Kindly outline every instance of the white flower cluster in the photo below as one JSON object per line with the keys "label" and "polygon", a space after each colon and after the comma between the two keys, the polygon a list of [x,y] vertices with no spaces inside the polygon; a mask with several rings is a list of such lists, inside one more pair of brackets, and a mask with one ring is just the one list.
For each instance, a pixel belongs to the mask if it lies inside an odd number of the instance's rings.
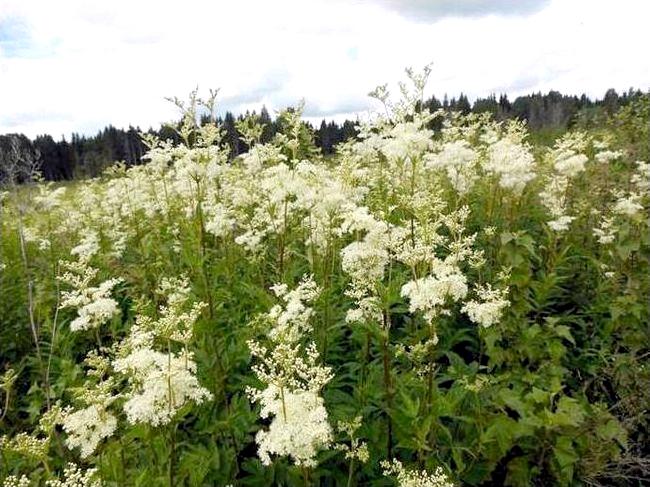
{"label": "white flower cluster", "polygon": [[67,435],[66,444],[70,449],[79,448],[81,458],[86,458],[92,454],[103,439],[112,436],[117,427],[117,421],[116,417],[106,410],[103,404],[99,403],[92,403],[87,407],[65,415],[63,421],[63,428]]}
{"label": "white flower cluster", "polygon": [[457,140],[444,143],[437,153],[430,153],[425,156],[426,166],[431,169],[444,169],[449,180],[453,188],[460,194],[468,193],[478,178],[477,165],[479,158],[479,153],[472,148],[467,140]]}
{"label": "white flower cluster", "polygon": [[430,148],[432,144],[432,138],[433,132],[423,127],[422,120],[417,119],[411,122],[400,122],[391,127],[381,145],[380,149],[389,161],[403,160],[420,156]]}
{"label": "white flower cluster", "polygon": [[462,309],[469,317],[473,322],[487,328],[497,323],[501,318],[504,309],[509,306],[510,302],[505,297],[507,294],[507,289],[502,290],[498,289],[492,289],[491,284],[483,286],[478,286],[476,290],[479,300],[471,300],[466,302]]}
{"label": "white flower cluster", "polygon": [[0,451],[12,451],[24,456],[36,458],[42,458],[46,456],[49,445],[49,438],[38,438],[40,437],[30,435],[24,432],[20,432],[13,437],[5,436],[7,435],[0,436]]}
{"label": "white flower cluster", "polygon": [[587,135],[582,132],[570,132],[556,141],[551,154],[554,169],[560,175],[569,178],[573,178],[585,170],[585,165],[588,160],[587,156],[583,154],[589,142]]}
{"label": "white flower cluster", "polygon": [[615,203],[612,210],[615,214],[632,217],[639,213],[644,208],[640,203],[641,196],[637,194],[631,194],[627,196],[620,196]]}
{"label": "white flower cluster", "polygon": [[[116,371],[128,378],[129,388],[121,394],[126,398],[123,408],[130,423],[134,424],[141,423],[157,426],[167,424],[172,420],[181,408],[192,402],[199,404],[212,398],[212,394],[200,384],[196,376],[197,366],[188,347],[193,335],[193,326],[205,305],[201,303],[194,303],[187,312],[190,295],[189,282],[185,277],[170,279],[163,279],[159,290],[166,298],[166,304],[160,307],[159,318],[155,320],[147,316],[139,315],[129,334],[119,346],[119,357],[113,360],[112,365]],[[157,351],[154,347],[158,340],[167,345],[166,352]],[[181,352],[175,353],[170,349],[173,342],[180,343],[183,347]]]}
{"label": "white flower cluster", "polygon": [[603,150],[595,153],[595,160],[601,164],[605,164],[615,160],[620,159],[623,155],[622,151],[615,150],[617,151],[607,150]]}
{"label": "white flower cluster", "polygon": [[14,475],[10,475],[5,478],[3,482],[2,487],[30,487],[31,482],[28,476],[22,475],[18,477]]}
{"label": "white flower cluster", "polygon": [[404,285],[401,290],[401,295],[409,299],[410,304],[409,311],[413,313],[417,311],[423,311],[426,322],[431,322],[440,312],[448,299],[454,302],[458,302],[464,298],[468,291],[466,276],[460,272],[460,270],[451,266],[442,266],[435,270],[433,274],[419,279],[410,281]]}
{"label": "white flower cluster", "polygon": [[[97,469],[93,468],[85,471],[73,463],[68,463],[64,470],[62,479],[48,480],[43,484],[47,487],[102,487],[103,483],[97,477]],[[34,485],[26,474],[19,477],[15,475],[9,475],[3,479],[2,487],[28,487]]]}
{"label": "white flower cluster", "polygon": [[593,229],[593,234],[597,239],[599,243],[604,245],[609,244],[615,241],[617,232],[618,230],[614,224],[614,219],[605,217],[601,221],[600,226]]}
{"label": "white flower cluster", "polygon": [[557,232],[564,232],[568,230],[572,221],[575,220],[575,217],[565,215],[561,215],[555,219],[547,222],[549,227],[553,230]]}
{"label": "white flower cluster", "polygon": [[[111,436],[117,428],[117,418],[108,408],[119,399],[128,421],[133,424],[142,423],[157,426],[168,424],[184,406],[192,402],[199,405],[212,397],[211,393],[201,386],[196,376],[196,364],[188,348],[193,336],[192,329],[204,305],[198,302],[189,307],[190,291],[188,278],[182,277],[162,280],[159,291],[166,297],[166,303],[160,307],[158,320],[139,314],[128,335],[112,349],[89,353],[85,362],[91,367],[87,373],[91,380],[87,382],[79,399],[87,406],[73,411],[67,409],[63,412],[61,422],[67,435],[66,443],[69,448],[79,448],[81,457],[85,458],[94,453],[102,440]],[[167,347],[166,353],[155,350],[156,342],[163,342]],[[171,348],[173,343],[179,343],[182,351],[174,352]],[[124,386],[120,376],[127,379]]]}
{"label": "white flower cluster", "polygon": [[393,462],[381,461],[384,476],[391,476],[396,477],[399,487],[453,487],[453,484],[440,466],[432,474],[424,470],[413,470],[405,468],[399,460],[393,458]]}
{"label": "white flower cluster", "polygon": [[[603,211],[599,225],[591,230],[599,243],[605,245],[613,243],[616,239],[616,236],[620,230],[621,224],[627,220],[638,221],[641,219],[640,215],[647,214],[647,206],[650,195],[650,164],[640,161],[636,161],[636,170],[631,177],[630,181],[632,188],[629,192],[625,192],[618,190],[614,190],[612,195],[614,199],[613,203]],[[599,215],[602,213],[596,210],[595,213]]]}
{"label": "white flower cluster", "polygon": [[319,295],[320,291],[313,278],[309,277],[303,279],[299,285],[290,292],[285,284],[279,284],[272,287],[272,290],[276,296],[284,301],[284,305],[276,305],[269,311],[268,316],[275,323],[269,335],[273,340],[283,339],[293,342],[298,341],[303,334],[311,331],[311,325],[309,321],[313,313],[313,309],[305,305],[311,302]]}
{"label": "white flower cluster", "polygon": [[522,142],[520,132],[513,132],[510,137],[505,137],[491,144],[488,149],[488,158],[483,166],[485,170],[498,176],[500,187],[511,190],[516,194],[520,194],[527,183],[535,178],[535,161],[529,147]]}
{"label": "white flower cluster", "polygon": [[265,418],[274,418],[267,430],[261,430],[255,435],[260,459],[264,465],[271,465],[271,454],[291,457],[296,465],[312,466],[316,465],[315,457],[319,450],[328,446],[332,438],[332,432],[324,402],[317,392],[309,390],[291,389],[283,390],[271,383],[267,388],[254,397],[262,406],[260,417]]}
{"label": "white flower cluster", "polygon": [[261,429],[256,435],[259,457],[264,465],[271,464],[271,455],[285,455],[290,457],[296,465],[316,466],[315,456],[319,451],[329,446],[332,440],[332,430],[320,391],[333,377],[330,368],[318,365],[319,355],[313,342],[304,348],[301,342],[310,327],[307,323],[312,311],[304,305],[305,301],[312,301],[316,296],[319,290],[311,278],[305,278],[295,290],[288,291],[286,285],[276,285],[273,289],[277,296],[285,301],[285,307],[277,305],[265,318],[273,323],[268,335],[273,348],[269,349],[252,340],[248,344],[252,354],[260,362],[252,367],[258,379],[266,386],[262,389],[247,389],[251,399],[261,405],[261,418],[272,418],[268,429]]}
{"label": "white flower cluster", "polygon": [[636,161],[636,165],[637,167],[635,173],[631,178],[631,182],[636,188],[637,192],[641,195],[645,197],[650,197],[650,163],[642,161]]}
{"label": "white flower cluster", "polygon": [[353,242],[341,250],[342,268],[351,278],[350,289],[345,293],[356,301],[357,308],[349,311],[346,318],[348,322],[357,322],[364,321],[374,322],[381,321],[381,311],[376,298],[378,291],[378,283],[383,280],[386,267],[389,262],[390,250],[395,239],[394,230],[392,226],[371,219],[372,224],[363,240]]}
{"label": "white flower cluster", "polygon": [[52,428],[56,424],[62,424],[63,428],[67,435],[66,444],[70,449],[79,448],[81,457],[86,458],[95,452],[101,441],[113,435],[117,427],[117,418],[109,410],[110,405],[117,400],[119,396],[115,395],[116,381],[114,377],[110,375],[110,360],[98,351],[92,351],[86,355],[85,363],[88,367],[86,374],[88,379],[82,389],[76,391],[77,400],[85,406],[74,410],[70,407],[62,409],[57,405],[51,412],[43,426]]}
{"label": "white flower cluster", "polygon": [[196,365],[189,353],[176,354],[158,352],[148,348],[143,348],[134,351],[124,358],[115,360],[113,364],[116,371],[129,377],[131,388],[126,395],[127,399],[123,406],[129,422],[133,424],[144,423],[155,427],[168,424],[182,407],[191,402],[200,404],[212,397],[211,393],[200,385],[196,376]]}
{"label": "white flower cluster", "polygon": [[46,481],[45,486],[48,487],[101,487],[104,485],[102,481],[97,478],[97,469],[93,468],[84,471],[78,466],[70,462],[65,468],[63,478],[58,480],[52,480]]}
{"label": "white flower cluster", "polygon": [[77,331],[95,329],[119,314],[118,303],[110,295],[114,287],[121,282],[121,279],[109,279],[96,286],[91,285],[98,272],[96,268],[89,266],[89,260],[99,249],[97,234],[91,232],[83,239],[81,244],[74,248],[71,253],[78,256],[78,260],[74,262],[61,261],[61,266],[67,271],[59,277],[60,281],[72,287],[72,291],[63,291],[60,308],[77,308],[78,316],[70,324],[70,330]]}
{"label": "white flower cluster", "polygon": [[550,228],[557,232],[564,232],[568,230],[575,217],[567,214],[568,195],[572,179],[585,170],[585,165],[588,160],[587,156],[582,153],[585,149],[589,141],[585,133],[579,132],[573,132],[567,134],[558,140],[548,155],[552,168],[552,172],[545,187],[539,195],[542,203],[546,207],[553,219],[547,222]]}
{"label": "white flower cluster", "polygon": [[95,231],[89,230],[82,238],[80,243],[71,250],[71,255],[77,256],[79,261],[87,263],[100,249],[99,237]]}

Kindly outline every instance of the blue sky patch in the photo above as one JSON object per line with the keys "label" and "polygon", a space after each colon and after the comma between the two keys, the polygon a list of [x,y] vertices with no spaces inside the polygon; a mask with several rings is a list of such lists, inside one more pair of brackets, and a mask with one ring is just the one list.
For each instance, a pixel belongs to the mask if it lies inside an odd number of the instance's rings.
{"label": "blue sky patch", "polygon": [[21,57],[29,51],[31,43],[31,38],[25,22],[16,17],[9,17],[0,20],[0,53],[4,57]]}

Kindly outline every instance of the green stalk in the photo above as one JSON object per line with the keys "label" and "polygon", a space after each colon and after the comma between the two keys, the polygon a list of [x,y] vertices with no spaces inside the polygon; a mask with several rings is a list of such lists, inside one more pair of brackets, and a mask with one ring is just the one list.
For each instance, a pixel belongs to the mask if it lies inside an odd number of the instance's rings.
{"label": "green stalk", "polygon": [[354,464],[354,457],[352,457],[350,461],[349,468],[348,472],[347,487],[351,487],[353,482]]}
{"label": "green stalk", "polygon": [[390,359],[388,345],[389,341],[390,319],[387,311],[384,311],[383,316],[382,348],[383,362],[383,375],[386,404],[387,432],[387,458],[392,458],[392,432],[393,428],[391,416],[391,413],[393,409],[393,397],[394,393],[393,388],[391,373]]}
{"label": "green stalk", "polygon": [[170,429],[170,450],[168,468],[168,486],[173,487],[175,484],[175,479],[174,472],[175,468],[176,448],[176,434],[177,424],[174,422]]}

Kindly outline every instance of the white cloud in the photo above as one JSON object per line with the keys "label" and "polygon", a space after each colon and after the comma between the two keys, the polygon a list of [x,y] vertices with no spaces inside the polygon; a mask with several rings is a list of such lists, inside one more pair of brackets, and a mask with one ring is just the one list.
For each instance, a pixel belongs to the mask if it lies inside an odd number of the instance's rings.
{"label": "white cloud", "polygon": [[188,1],[133,1],[89,2],[81,0],[0,0],[0,132],[47,133],[57,137],[75,132],[92,133],[110,123],[116,126],[138,125],[145,128],[176,117],[175,110],[163,97],[184,95],[197,85],[204,89],[219,87],[224,109],[243,110],[265,105],[272,110],[305,98],[309,115],[315,119],[323,115],[339,118],[375,106],[365,95],[377,84],[399,80],[406,66],[420,67],[431,61],[435,62],[428,93],[457,95],[461,91],[473,97],[506,91],[511,95],[555,89],[563,92],[601,96],[608,87],[650,89],[650,58],[644,53],[646,23],[650,13],[650,2],[555,0],[540,11],[530,7],[516,15],[503,15],[503,6],[490,15],[462,12],[436,21],[414,18],[414,11],[400,12],[384,1],[304,0],[217,2]]}

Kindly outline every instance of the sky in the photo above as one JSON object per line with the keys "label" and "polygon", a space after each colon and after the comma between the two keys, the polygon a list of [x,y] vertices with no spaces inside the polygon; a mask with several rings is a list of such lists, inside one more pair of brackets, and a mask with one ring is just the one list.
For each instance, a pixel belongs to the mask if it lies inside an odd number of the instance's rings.
{"label": "sky", "polygon": [[305,116],[309,121],[355,119],[379,108],[366,94],[384,82],[395,92],[407,66],[416,69],[433,62],[426,94],[475,97],[507,93],[512,100],[518,95],[555,90],[601,98],[608,88],[624,91],[631,87],[650,90],[650,57],[647,53],[650,0],[243,0],[231,1],[173,0],[0,0],[0,133],[49,134],[56,139],[76,133],[91,135],[109,124],[118,127],[138,126],[145,129],[179,118],[177,110],[165,97],[185,97],[194,88],[207,95],[209,88],[219,88],[218,109],[238,113],[266,106],[270,112],[306,100]]}

